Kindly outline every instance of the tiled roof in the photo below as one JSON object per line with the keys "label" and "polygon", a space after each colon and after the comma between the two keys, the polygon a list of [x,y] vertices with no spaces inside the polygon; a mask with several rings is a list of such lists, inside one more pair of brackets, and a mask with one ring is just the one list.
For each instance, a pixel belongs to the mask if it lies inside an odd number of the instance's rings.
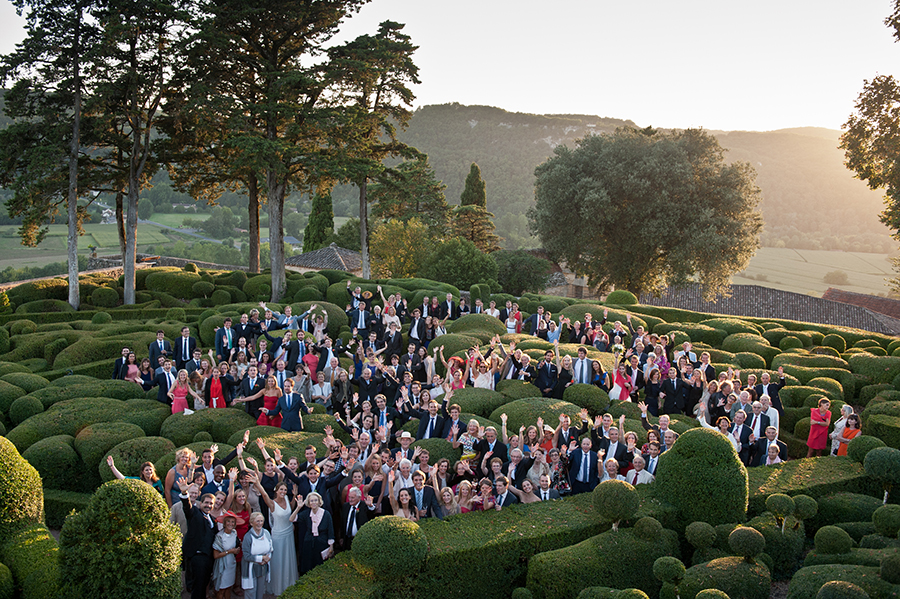
{"label": "tiled roof", "polygon": [[290,266],[315,269],[330,269],[351,272],[362,269],[361,253],[342,248],[333,243],[327,247],[293,256],[286,259],[286,264]]}
{"label": "tiled roof", "polygon": [[900,319],[900,301],[872,295],[856,293],[834,288],[829,288],[823,295],[823,299],[850,304],[863,307],[876,312]]}
{"label": "tiled roof", "polygon": [[733,285],[731,297],[719,297],[713,302],[703,300],[698,283],[674,288],[668,288],[660,298],[647,294],[641,295],[640,302],[644,304],[670,307],[700,312],[764,318],[775,318],[851,327],[891,335],[900,334],[900,323],[864,307],[816,297],[753,285]]}

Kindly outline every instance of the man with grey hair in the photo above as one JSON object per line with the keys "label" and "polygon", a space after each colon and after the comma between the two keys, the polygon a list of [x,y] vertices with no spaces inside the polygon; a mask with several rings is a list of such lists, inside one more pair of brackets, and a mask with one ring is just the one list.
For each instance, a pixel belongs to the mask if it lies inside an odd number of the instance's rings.
{"label": "man with grey hair", "polygon": [[762,405],[761,401],[755,401],[751,404],[752,414],[748,415],[750,421],[749,425],[752,431],[752,439],[755,440],[763,437],[766,429],[771,424],[768,416],[762,413]]}
{"label": "man with grey hair", "polygon": [[637,454],[632,460],[633,469],[626,476],[626,481],[633,485],[642,484],[647,484],[652,483],[656,478],[645,469],[645,462],[643,457]]}
{"label": "man with grey hair", "polygon": [[509,478],[509,484],[520,490],[522,482],[527,478],[527,474],[534,462],[534,458],[524,458],[524,453],[518,448],[510,450],[510,461],[503,464],[502,469],[503,474]]}
{"label": "man with grey hair", "polygon": [[335,527],[341,532],[339,543],[344,550],[351,550],[352,542],[359,530],[369,519],[374,513],[374,505],[373,498],[368,495],[362,503],[362,493],[358,487],[351,487],[348,493],[348,501],[343,504],[340,521]]}
{"label": "man with grey hair", "polygon": [[771,398],[767,395],[762,395],[759,399],[761,406],[761,413],[768,416],[770,425],[774,427],[777,431],[779,430],[780,418],[779,412],[771,405]]}

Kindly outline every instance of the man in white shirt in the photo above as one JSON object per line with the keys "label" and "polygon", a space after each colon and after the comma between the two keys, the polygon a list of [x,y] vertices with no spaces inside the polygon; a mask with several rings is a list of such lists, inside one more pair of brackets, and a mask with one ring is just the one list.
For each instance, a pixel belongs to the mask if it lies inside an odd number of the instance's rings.
{"label": "man in white shirt", "polygon": [[626,481],[633,485],[652,483],[655,479],[655,477],[644,469],[645,465],[644,459],[640,456],[635,456],[632,463],[634,468],[626,475]]}
{"label": "man in white shirt", "polygon": [[769,395],[762,395],[759,399],[761,406],[762,406],[761,413],[769,417],[769,425],[774,427],[778,432],[779,428],[779,413],[775,408],[771,406],[771,401]]}
{"label": "man in white shirt", "polygon": [[506,476],[500,475],[495,480],[495,491],[496,495],[495,504],[495,509],[499,511],[508,506],[519,502],[515,495],[508,491],[509,481]]}
{"label": "man in white shirt", "polygon": [[541,474],[539,478],[539,488],[536,493],[539,498],[543,501],[546,501],[560,498],[559,492],[555,489],[550,488],[550,478],[548,474]]}

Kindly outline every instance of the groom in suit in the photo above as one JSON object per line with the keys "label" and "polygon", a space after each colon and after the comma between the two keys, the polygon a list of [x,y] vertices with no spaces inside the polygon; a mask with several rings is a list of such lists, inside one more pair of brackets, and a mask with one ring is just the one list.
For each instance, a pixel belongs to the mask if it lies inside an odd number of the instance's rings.
{"label": "groom in suit", "polygon": [[211,578],[213,566],[213,550],[212,546],[218,529],[210,514],[212,508],[215,501],[215,496],[211,494],[201,495],[199,504],[193,504],[188,494],[189,481],[183,478],[178,481],[179,488],[182,492],[180,496],[188,528],[182,544],[183,560],[191,565],[193,573],[193,588],[191,594],[191,599],[205,599],[208,584]]}
{"label": "groom in suit", "polygon": [[298,393],[293,393],[294,380],[290,378],[286,378],[284,385],[284,394],[278,401],[275,408],[271,410],[263,410],[267,416],[271,416],[281,413],[282,417],[281,429],[291,432],[298,432],[303,430],[303,425],[301,413],[309,415],[310,411],[302,395]]}

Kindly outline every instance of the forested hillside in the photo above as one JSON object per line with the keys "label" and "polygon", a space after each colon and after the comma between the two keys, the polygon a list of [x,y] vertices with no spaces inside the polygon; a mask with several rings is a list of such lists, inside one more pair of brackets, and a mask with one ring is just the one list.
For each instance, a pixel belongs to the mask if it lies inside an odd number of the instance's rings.
{"label": "forested hillside", "polygon": [[[837,148],[839,131],[814,128],[799,128],[768,132],[714,132],[727,152],[726,159],[750,162],[758,173],[757,181],[763,193],[762,207],[766,224],[762,244],[807,249],[834,249],[858,251],[889,252],[896,246],[877,217],[882,208],[881,194],[870,190],[843,166],[843,153]],[[624,120],[583,115],[537,115],[508,112],[499,108],[449,104],[419,108],[400,139],[427,153],[439,179],[447,186],[446,195],[451,204],[457,203],[471,162],[478,162],[487,187],[487,208],[496,215],[497,230],[513,245],[530,245],[534,242],[527,239],[525,212],[533,201],[534,168],[550,156],[557,145],[571,145],[584,135],[611,131],[620,126],[647,126]]]}

